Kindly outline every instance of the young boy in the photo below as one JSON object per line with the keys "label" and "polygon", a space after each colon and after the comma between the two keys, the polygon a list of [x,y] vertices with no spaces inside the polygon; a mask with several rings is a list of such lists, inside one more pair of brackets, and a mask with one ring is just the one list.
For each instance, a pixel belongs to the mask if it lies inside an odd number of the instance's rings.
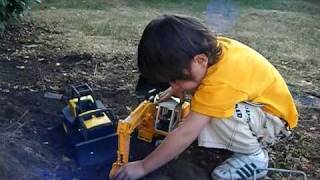
{"label": "young boy", "polygon": [[273,144],[282,138],[289,136],[291,128],[296,127],[298,116],[296,108],[292,97],[285,82],[277,70],[259,53],[247,46],[237,41],[224,37],[217,37],[206,27],[194,18],[169,15],[164,15],[151,21],[144,31],[138,47],[138,66],[143,76],[153,82],[167,82],[171,86],[163,97],[180,94],[186,91],[192,91],[191,111],[184,122],[167,136],[161,145],[143,160],[132,162],[123,167],[115,174],[114,179],[139,179],[173,159],[183,151],[198,137],[199,146],[211,148],[223,148],[234,152],[234,155],[212,171],[211,175],[213,179],[252,179],[255,171],[257,179],[265,176],[267,172],[262,170],[268,167],[268,155],[264,147]]}

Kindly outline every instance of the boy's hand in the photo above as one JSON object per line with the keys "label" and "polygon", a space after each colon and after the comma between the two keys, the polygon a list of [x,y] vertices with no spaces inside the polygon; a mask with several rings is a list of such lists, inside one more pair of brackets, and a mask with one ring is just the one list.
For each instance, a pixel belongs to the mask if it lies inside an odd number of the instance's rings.
{"label": "boy's hand", "polygon": [[117,171],[113,177],[110,178],[113,180],[133,180],[138,179],[146,175],[143,165],[142,161],[134,161],[136,162],[131,162],[123,166]]}
{"label": "boy's hand", "polygon": [[174,89],[171,87],[170,87],[164,91],[160,93],[159,94],[159,98],[158,102],[162,102],[167,100],[170,99],[171,96],[175,96],[181,99],[183,98],[183,91],[177,90],[179,89]]}
{"label": "boy's hand", "polygon": [[168,100],[172,95],[172,88],[170,87],[164,91],[159,93],[159,98],[158,102],[162,102]]}

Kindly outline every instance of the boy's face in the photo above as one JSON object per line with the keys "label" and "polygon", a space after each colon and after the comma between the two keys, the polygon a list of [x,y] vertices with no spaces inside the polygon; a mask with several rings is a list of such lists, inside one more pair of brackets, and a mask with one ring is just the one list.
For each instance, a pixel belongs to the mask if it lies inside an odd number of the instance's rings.
{"label": "boy's face", "polygon": [[190,68],[189,70],[186,70],[186,73],[190,74],[192,78],[189,80],[177,80],[169,82],[171,87],[176,90],[179,91],[191,90],[191,91],[196,89],[200,84],[206,73],[208,65],[208,57],[204,54],[199,54],[195,56],[194,57],[191,63]]}

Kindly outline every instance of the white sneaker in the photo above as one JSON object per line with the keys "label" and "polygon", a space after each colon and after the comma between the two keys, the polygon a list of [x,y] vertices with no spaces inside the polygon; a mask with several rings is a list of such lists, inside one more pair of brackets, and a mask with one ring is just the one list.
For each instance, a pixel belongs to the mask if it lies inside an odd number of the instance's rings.
{"label": "white sneaker", "polygon": [[268,154],[266,150],[260,150],[253,154],[248,154],[250,155],[239,153],[234,153],[234,155],[228,159],[219,166],[212,171],[211,176],[213,179],[218,180],[228,180],[249,179],[258,179],[263,177],[267,175],[267,170],[265,170],[268,166]]}

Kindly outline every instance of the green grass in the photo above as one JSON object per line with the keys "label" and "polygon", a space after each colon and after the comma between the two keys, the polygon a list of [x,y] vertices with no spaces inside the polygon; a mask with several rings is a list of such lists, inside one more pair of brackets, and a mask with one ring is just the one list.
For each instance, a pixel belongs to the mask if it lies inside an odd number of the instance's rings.
{"label": "green grass", "polygon": [[[162,14],[183,14],[197,17],[205,21],[205,14],[209,0],[190,1],[186,0],[99,0],[92,1],[70,0],[47,0],[39,7],[35,8],[32,14],[35,20],[59,25],[64,31],[74,33],[69,38],[68,45],[74,49],[84,49],[84,51],[114,52],[115,51],[127,50],[131,53],[135,53],[137,43],[146,24],[155,17]],[[320,38],[320,4],[315,0],[239,0],[235,2],[239,11],[236,24],[226,35],[242,41],[256,49],[269,59],[273,63],[277,65],[287,79],[293,82],[311,74],[308,72],[302,74],[298,71],[281,64],[282,62],[294,64],[306,64],[315,69],[320,66],[320,52],[318,42]]]}
{"label": "green grass", "polygon": [[[97,0],[93,1],[85,0],[46,0],[40,5],[34,5],[34,11],[45,10],[53,10],[57,9],[72,13],[72,12],[80,12],[80,18],[79,15],[67,15],[64,17],[60,17],[66,22],[65,26],[73,29],[77,29],[88,35],[107,36],[115,36],[115,38],[126,39],[126,37],[136,36],[138,30],[141,23],[145,21],[146,17],[155,16],[162,14],[161,11],[168,13],[188,14],[196,16],[201,16],[201,13],[205,11],[208,0],[191,1],[187,0],[158,0],[160,1],[152,0],[149,1],[145,0],[118,0],[120,1],[112,0]],[[91,13],[98,10],[105,15],[104,17],[93,14]]]}
{"label": "green grass", "polygon": [[200,13],[206,10],[206,7],[209,2],[209,0],[198,0],[194,1],[188,0],[130,0],[132,1],[128,1],[128,5],[134,7],[138,7],[151,8],[165,10],[178,10],[178,9],[190,11],[188,12],[192,13]]}
{"label": "green grass", "polygon": [[123,6],[128,6],[140,9],[152,8],[156,9],[169,10],[176,10],[180,9],[195,12],[201,12],[205,9],[207,4],[210,0],[199,0],[195,1],[185,0],[117,0],[96,0],[92,1],[88,0],[45,0],[41,5],[37,5],[33,8],[40,8],[44,6],[58,8],[82,9],[101,10],[107,10],[111,8]]}
{"label": "green grass", "polygon": [[268,9],[272,9],[277,6],[279,5],[277,5],[279,1],[277,0],[241,0],[239,1],[234,1],[238,4],[244,7],[251,8]]}
{"label": "green grass", "polygon": [[[83,0],[46,0],[40,5],[35,5],[33,9],[33,17],[41,21],[58,24],[65,29],[81,32],[85,36],[103,36],[109,40],[119,42],[123,44],[127,44],[127,42],[136,41],[139,39],[144,28],[151,19],[164,13],[173,14],[182,14],[201,17],[206,10],[208,0],[191,1],[187,0],[153,0],[149,1],[145,0],[97,0],[93,1]],[[82,43],[74,43],[78,45]]]}
{"label": "green grass", "polygon": [[91,0],[93,1],[87,0],[45,0],[39,5],[35,5],[35,8],[47,7],[62,8],[81,9],[103,10],[109,9],[109,8],[114,6],[114,4],[112,0]]}
{"label": "green grass", "polygon": [[[204,19],[205,14],[209,0],[199,0],[195,1],[185,0],[96,0],[92,1],[88,0],[46,0],[40,5],[35,5],[33,10],[42,10],[59,9],[65,11],[66,13],[62,12],[62,16],[53,16],[64,21],[61,23],[68,28],[81,31],[86,35],[95,36],[107,36],[121,41],[122,40],[134,39],[138,38],[142,30],[141,26],[145,26],[149,20],[161,14],[184,14],[198,17]],[[244,15],[248,9],[275,10],[279,10],[287,12],[301,12],[311,14],[319,14],[320,10],[320,3],[317,3],[316,0],[258,0],[237,0],[233,1]],[[77,17],[79,13],[81,17]],[[100,16],[96,14],[102,14]]]}
{"label": "green grass", "polygon": [[319,14],[320,10],[320,2],[317,0],[240,0],[238,1],[234,1],[238,4],[244,9],[251,8],[269,10],[279,10],[284,11],[299,12],[303,12],[309,14]]}

